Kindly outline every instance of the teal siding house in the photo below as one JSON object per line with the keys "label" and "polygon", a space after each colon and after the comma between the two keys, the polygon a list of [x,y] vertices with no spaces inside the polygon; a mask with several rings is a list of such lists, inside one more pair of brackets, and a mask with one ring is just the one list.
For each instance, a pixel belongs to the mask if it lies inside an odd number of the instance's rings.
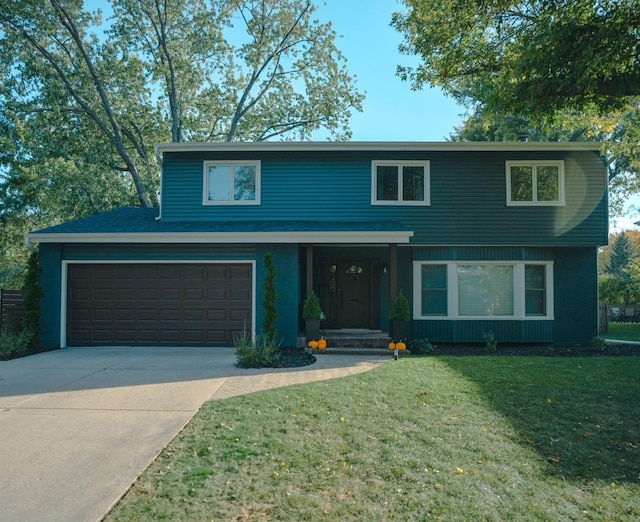
{"label": "teal siding house", "polygon": [[231,346],[238,332],[259,332],[263,314],[264,254],[273,253],[277,278],[279,320],[276,325],[285,345],[294,346],[304,335],[301,304],[312,289],[319,296],[325,317],[321,328],[332,331],[389,332],[389,305],[401,289],[411,304],[408,338],[426,338],[435,343],[482,343],[484,334],[492,332],[498,343],[586,344],[597,335],[597,249],[608,241],[607,169],[595,143],[480,143],[264,142],[260,143],[173,143],[157,145],[156,152],[162,163],[160,208],[124,208],[27,234],[27,241],[40,247],[44,289],[42,328],[46,346]]}

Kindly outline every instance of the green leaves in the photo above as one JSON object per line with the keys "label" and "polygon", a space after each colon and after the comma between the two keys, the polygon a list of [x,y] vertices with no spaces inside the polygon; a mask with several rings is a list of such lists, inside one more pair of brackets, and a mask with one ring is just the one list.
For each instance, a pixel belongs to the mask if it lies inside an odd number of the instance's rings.
{"label": "green leaves", "polygon": [[[303,0],[230,0],[163,2],[156,0],[111,0],[112,11],[105,7],[106,20],[101,14],[85,11],[81,0],[8,0],[0,13],[0,189],[17,213],[4,214],[4,219],[25,219],[25,215],[40,215],[37,227],[64,221],[123,205],[154,206],[160,170],[153,153],[154,143],[172,141],[243,141],[277,139],[306,139],[321,128],[333,139],[347,139],[350,135],[348,124],[352,110],[361,110],[363,95],[358,91],[335,44],[336,35],[330,26],[313,19],[314,5]],[[34,227],[23,221],[19,229]],[[21,248],[22,241],[8,248]]]}
{"label": "green leaves", "polygon": [[415,69],[401,69],[401,75],[419,88],[426,83],[441,86],[462,101],[469,95],[492,108],[507,112],[547,115],[563,108],[580,108],[593,102],[606,109],[624,103],[624,98],[640,94],[640,63],[638,57],[640,14],[631,2],[574,0],[554,2],[539,0],[528,2],[509,0],[466,2],[455,0],[406,0],[407,13],[395,13],[392,24],[405,38],[400,52],[419,55],[423,62]]}

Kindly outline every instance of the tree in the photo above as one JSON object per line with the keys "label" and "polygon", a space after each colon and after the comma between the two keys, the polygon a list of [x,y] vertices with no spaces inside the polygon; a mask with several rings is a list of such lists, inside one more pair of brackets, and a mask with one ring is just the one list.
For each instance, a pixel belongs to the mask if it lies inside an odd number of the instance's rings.
{"label": "tree", "polygon": [[394,14],[392,24],[405,37],[400,52],[419,56],[422,62],[416,67],[400,67],[400,75],[418,89],[426,84],[440,86],[461,101],[477,100],[501,113],[549,115],[560,109],[580,109],[593,103],[606,110],[624,105],[629,97],[640,95],[640,62],[638,58],[640,11],[634,0],[404,0],[408,12]]}
{"label": "tree", "polygon": [[612,246],[608,262],[605,266],[604,273],[619,277],[626,277],[631,263],[635,256],[633,245],[627,235],[623,232],[616,239]]}
{"label": "tree", "polygon": [[144,72],[163,96],[173,141],[261,141],[278,137],[308,139],[314,131],[324,127],[335,139],[349,138],[348,121],[352,110],[360,110],[363,97],[357,90],[345,67],[345,60],[335,45],[335,34],[330,25],[313,20],[314,6],[309,0],[250,0],[238,1],[218,0],[207,4],[201,0],[171,3],[154,0],[114,0],[114,23],[109,33],[114,40],[140,58]]}
{"label": "tree", "polygon": [[263,302],[264,316],[262,326],[265,337],[274,340],[277,334],[275,326],[278,317],[278,313],[276,303],[277,299],[276,282],[276,273],[273,256],[269,251],[264,255],[263,262],[266,272],[263,284],[264,295]]}
{"label": "tree", "polygon": [[64,3],[58,0],[43,3],[36,0],[11,2],[0,14],[0,27],[3,37],[0,41],[3,59],[0,71],[4,80],[4,88],[0,94],[3,105],[3,113],[10,124],[19,125],[20,120],[42,112],[60,116],[67,113],[74,119],[90,121],[94,130],[108,141],[110,147],[123,163],[122,169],[130,175],[142,206],[152,206],[139,165],[139,159],[150,161],[136,124],[127,119],[134,114],[123,115],[118,101],[137,92],[145,93],[144,79],[139,70],[125,70],[116,50],[109,42],[102,44],[88,31],[99,19],[83,11],[79,2]]}
{"label": "tree", "polygon": [[602,273],[599,277],[599,288],[600,300],[612,304],[627,304],[640,302],[640,260],[637,256],[633,241],[638,239],[637,234],[628,234],[623,232],[613,239],[609,248],[602,252],[602,256],[606,255],[603,265]]}
{"label": "tree", "polygon": [[[22,249],[22,240],[12,241],[33,227],[53,224],[124,205],[155,206],[159,167],[152,151],[155,143],[166,141],[240,141],[278,139],[306,139],[322,128],[334,139],[347,139],[350,135],[348,123],[352,110],[361,110],[363,95],[358,91],[335,44],[336,35],[330,26],[314,19],[315,6],[308,0],[186,0],[180,3],[157,0],[111,0],[114,16],[105,22],[101,13],[84,11],[81,0],[9,0],[0,12],[0,192],[4,205],[0,206],[0,225],[16,232],[7,248]],[[2,250],[0,259],[25,258]]]}

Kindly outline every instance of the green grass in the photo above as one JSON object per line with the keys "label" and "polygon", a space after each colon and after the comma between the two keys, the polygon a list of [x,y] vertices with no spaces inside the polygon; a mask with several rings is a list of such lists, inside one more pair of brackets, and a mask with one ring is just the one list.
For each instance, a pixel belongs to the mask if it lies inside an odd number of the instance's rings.
{"label": "green grass", "polygon": [[640,323],[622,323],[610,322],[608,326],[609,332],[600,336],[606,339],[611,339],[627,341],[636,341],[640,342]]}
{"label": "green grass", "polygon": [[347,378],[275,390],[209,403],[145,472],[106,520],[203,520],[329,520],[333,521],[386,520],[509,521],[568,520],[619,521],[640,519],[640,358],[624,357],[547,358],[541,357],[425,357],[394,360],[372,371]]}

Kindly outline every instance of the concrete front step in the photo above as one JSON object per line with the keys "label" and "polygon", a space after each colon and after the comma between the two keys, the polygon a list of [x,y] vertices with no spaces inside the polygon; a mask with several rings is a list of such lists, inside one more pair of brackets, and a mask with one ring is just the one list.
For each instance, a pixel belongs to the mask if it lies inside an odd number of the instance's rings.
{"label": "concrete front step", "polygon": [[347,348],[363,348],[386,349],[391,340],[387,332],[376,330],[344,329],[346,330],[326,330],[323,336],[327,342],[327,348],[331,348],[338,347],[342,349]]}
{"label": "concrete front step", "polygon": [[[328,346],[325,350],[315,349],[308,349],[312,354],[317,355],[327,354],[338,355],[375,355],[382,356],[387,355],[392,359],[394,356],[394,350],[389,350],[386,346],[385,348],[344,346],[336,347]],[[411,354],[410,350],[398,351],[398,357],[406,356]]]}

